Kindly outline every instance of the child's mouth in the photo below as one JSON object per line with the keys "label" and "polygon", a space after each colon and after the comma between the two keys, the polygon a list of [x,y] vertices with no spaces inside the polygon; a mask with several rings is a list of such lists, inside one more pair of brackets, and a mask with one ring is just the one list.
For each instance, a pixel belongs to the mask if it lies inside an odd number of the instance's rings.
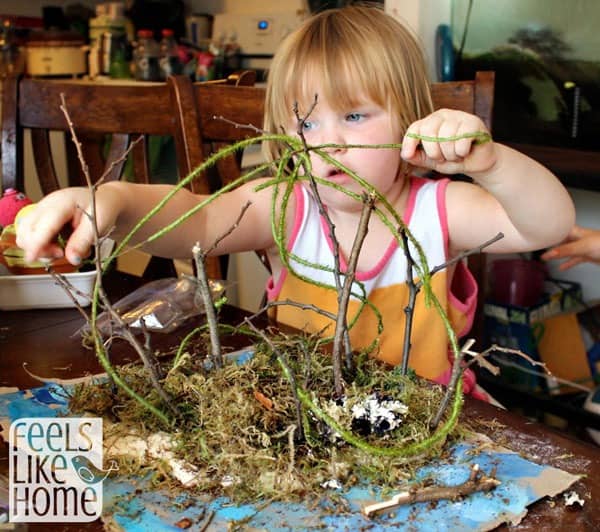
{"label": "child's mouth", "polygon": [[327,173],[327,179],[329,180],[338,182],[347,180],[348,176],[341,170],[337,168],[336,168],[329,170]]}

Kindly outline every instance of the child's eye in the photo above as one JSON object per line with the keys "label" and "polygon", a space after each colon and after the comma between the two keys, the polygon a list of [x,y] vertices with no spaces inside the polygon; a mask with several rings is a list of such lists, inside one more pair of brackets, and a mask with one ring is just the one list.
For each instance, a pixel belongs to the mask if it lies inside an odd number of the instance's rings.
{"label": "child's eye", "polygon": [[302,122],[302,129],[307,132],[313,130],[315,127],[315,123],[311,121],[307,120],[306,120]]}
{"label": "child's eye", "polygon": [[349,122],[357,122],[364,118],[365,115],[361,113],[357,112],[351,112],[353,113],[348,113],[346,116],[346,120]]}

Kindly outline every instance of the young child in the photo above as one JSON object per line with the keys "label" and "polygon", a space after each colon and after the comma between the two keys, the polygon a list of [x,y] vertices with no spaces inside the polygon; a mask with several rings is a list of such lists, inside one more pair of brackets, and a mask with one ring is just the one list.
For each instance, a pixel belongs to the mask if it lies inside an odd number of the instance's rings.
{"label": "young child", "polygon": [[[285,39],[272,63],[266,97],[265,130],[297,135],[298,123],[293,107],[305,118],[301,129],[308,145],[353,145],[402,143],[402,149],[327,148],[328,154],[376,188],[398,212],[422,246],[430,268],[442,264],[457,253],[477,247],[501,232],[505,236],[485,250],[491,252],[520,252],[542,248],[563,240],[574,223],[574,210],[568,193],[551,173],[530,158],[495,142],[476,143],[470,134],[486,131],[481,119],[460,111],[443,109],[433,112],[424,58],[415,38],[396,20],[374,7],[352,6],[318,13]],[[237,228],[219,244],[214,254],[266,249],[273,272],[267,291],[270,301],[289,299],[337,312],[335,292],[306,282],[289,273],[281,261],[271,229],[271,189],[255,190],[258,180],[222,195],[167,235],[145,246],[150,253],[170,257],[189,257],[196,241],[206,248],[232,227],[246,201],[252,202]],[[364,286],[370,301],[383,316],[383,332],[379,335],[374,311],[367,307],[350,333],[354,350],[379,340],[373,355],[393,365],[401,361],[407,297],[405,253],[380,218],[373,214],[358,262],[356,277]],[[61,256],[63,252],[51,241],[65,223],[72,223],[74,230],[63,251],[70,262],[77,263],[88,254],[94,233],[85,212],[90,210],[89,191],[75,188],[56,191],[43,199],[34,213],[18,227],[18,244],[24,248],[28,259]],[[292,260],[293,269],[304,276],[334,286],[333,274],[308,264],[334,265],[329,229],[319,215],[317,204],[305,180],[298,182],[286,207],[287,248],[301,260]],[[96,213],[99,231],[119,239],[172,188],[168,186],[110,182],[98,187]],[[436,310],[425,305],[421,293],[416,304],[409,365],[421,376],[446,383],[450,370],[447,332]],[[461,263],[433,275],[432,287],[459,335],[468,332],[475,310],[477,287],[465,265]],[[318,191],[334,226],[343,268],[347,264],[363,205],[336,189],[319,184]],[[136,234],[137,243],[198,204],[203,198],[182,189],[158,215]],[[284,305],[275,307],[277,319],[302,329],[332,333],[332,322],[319,314]],[[333,165],[311,153],[313,175],[360,194],[362,187]],[[465,174],[474,178],[475,184],[444,179],[435,181],[410,175],[415,166],[448,174]],[[460,139],[442,141],[420,140],[411,135]],[[359,303],[353,299],[348,315],[354,316]],[[276,156],[282,148],[271,145],[271,153]],[[474,383],[467,378],[467,392]]]}
{"label": "young child", "polygon": [[600,264],[600,230],[596,229],[587,228],[575,225],[567,237],[566,241],[546,251],[542,256],[543,260],[565,259],[559,266],[559,271],[564,271],[584,262]]}

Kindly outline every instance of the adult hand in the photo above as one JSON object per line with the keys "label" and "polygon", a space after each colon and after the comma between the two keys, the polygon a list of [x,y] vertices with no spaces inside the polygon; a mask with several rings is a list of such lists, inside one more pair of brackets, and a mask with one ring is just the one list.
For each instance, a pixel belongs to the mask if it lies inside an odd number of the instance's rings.
{"label": "adult hand", "polygon": [[600,264],[600,230],[586,228],[575,225],[566,240],[562,243],[546,251],[542,256],[542,260],[566,259],[559,266],[559,270],[562,271],[569,269],[578,264],[588,262]]}

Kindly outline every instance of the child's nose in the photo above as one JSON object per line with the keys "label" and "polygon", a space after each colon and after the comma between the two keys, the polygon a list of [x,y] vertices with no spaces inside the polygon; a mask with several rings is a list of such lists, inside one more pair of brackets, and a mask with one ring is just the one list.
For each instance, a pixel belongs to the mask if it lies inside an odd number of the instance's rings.
{"label": "child's nose", "polygon": [[321,143],[327,145],[326,151],[333,153],[342,151],[346,150],[344,145],[346,144],[345,138],[340,128],[335,127],[323,128]]}

